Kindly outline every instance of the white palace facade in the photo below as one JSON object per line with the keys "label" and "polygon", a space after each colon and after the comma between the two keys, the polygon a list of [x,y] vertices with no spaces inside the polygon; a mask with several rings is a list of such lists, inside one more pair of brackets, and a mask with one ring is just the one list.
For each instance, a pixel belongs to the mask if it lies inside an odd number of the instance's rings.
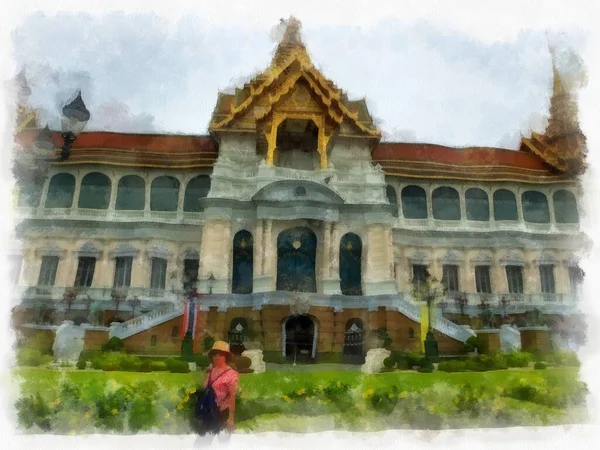
{"label": "white palace facade", "polygon": [[[41,176],[21,182],[15,205],[18,238],[12,251],[14,291],[20,305],[13,309],[14,325],[23,330],[50,330],[66,318],[84,324],[90,334],[121,337],[133,352],[166,353],[180,351],[183,304],[193,287],[198,291],[196,350],[207,335],[242,345],[250,341],[271,353],[289,357],[292,346],[309,360],[348,358],[364,353],[386,334],[395,350],[420,350],[429,323],[425,308],[412,297],[413,286],[428,274],[442,281],[446,291],[431,323],[443,354],[460,353],[467,338],[509,324],[524,330],[547,327],[551,331],[572,332],[582,274],[576,256],[587,240],[579,228],[581,188],[578,177],[585,166],[585,139],[577,124],[576,104],[555,70],[548,130],[522,139],[520,150],[481,147],[455,148],[429,144],[383,142],[363,100],[354,101],[315,68],[302,42],[298,22],[291,18],[269,68],[231,94],[219,94],[207,136],[79,132],[68,143],[64,133],[41,128],[25,103],[21,107],[16,152],[52,155],[53,161],[39,162]],[[63,112],[68,118],[89,116],[80,95]]]}

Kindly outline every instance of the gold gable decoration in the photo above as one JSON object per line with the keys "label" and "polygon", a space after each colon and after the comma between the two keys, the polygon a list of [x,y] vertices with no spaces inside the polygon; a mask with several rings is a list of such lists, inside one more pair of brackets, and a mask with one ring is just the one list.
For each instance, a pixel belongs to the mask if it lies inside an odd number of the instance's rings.
{"label": "gold gable decoration", "polygon": [[267,144],[267,162],[272,165],[277,135],[277,127],[287,119],[311,119],[319,129],[319,137],[318,150],[321,157],[321,168],[327,168],[326,147],[334,132],[343,124],[352,128],[354,137],[377,140],[381,139],[381,132],[374,124],[364,105],[359,102],[349,102],[345,94],[321,74],[313,65],[302,41],[300,33],[300,22],[292,16],[288,21],[284,35],[278,46],[269,67],[233,94],[220,94],[209,127],[211,133],[228,132],[258,132],[265,137]]}
{"label": "gold gable decoration", "polygon": [[532,132],[530,138],[522,137],[520,151],[528,151],[538,156],[557,171],[571,175],[578,175],[584,172],[587,166],[586,160],[587,152],[586,139],[579,126],[577,103],[572,93],[567,90],[556,67],[553,54],[552,53],[553,81],[553,88],[550,103],[550,115],[547,128],[543,134]]}

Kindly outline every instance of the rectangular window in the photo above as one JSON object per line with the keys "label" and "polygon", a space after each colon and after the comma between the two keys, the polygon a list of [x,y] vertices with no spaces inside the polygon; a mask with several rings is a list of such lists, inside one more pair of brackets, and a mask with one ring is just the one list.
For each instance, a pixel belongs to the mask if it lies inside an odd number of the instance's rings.
{"label": "rectangular window", "polygon": [[172,330],[171,337],[175,338],[179,336],[179,326],[173,326]]}
{"label": "rectangular window", "polygon": [[195,285],[198,278],[199,264],[199,259],[184,259],[184,272],[183,287],[185,291],[190,290]]}
{"label": "rectangular window", "polygon": [[512,266],[508,265],[510,266],[506,266],[506,271],[509,293],[516,294],[523,294],[523,285],[522,266]]}
{"label": "rectangular window", "polygon": [[476,289],[478,293],[482,293],[491,294],[492,292],[491,286],[490,271],[490,266],[476,266],[475,271]]}
{"label": "rectangular window", "polygon": [[95,270],[96,258],[92,257],[80,257],[79,259],[74,286],[79,287],[87,287],[91,286]]}
{"label": "rectangular window", "polygon": [[413,274],[412,283],[414,287],[418,287],[417,286],[426,282],[428,277],[428,273],[427,266],[425,265],[418,265],[416,264],[412,266],[413,268]]}
{"label": "rectangular window", "polygon": [[151,338],[150,346],[152,347],[156,347],[157,345],[157,335],[152,335]]}
{"label": "rectangular window", "polygon": [[166,280],[167,260],[160,258],[152,258],[151,277],[151,289],[159,289],[164,290],[165,288]]}
{"label": "rectangular window", "polygon": [[22,257],[18,256],[14,256],[10,258],[10,279],[13,285],[18,285],[22,266]]}
{"label": "rectangular window", "polygon": [[38,283],[39,286],[54,286],[59,259],[59,256],[43,256],[42,259]]}
{"label": "rectangular window", "polygon": [[451,293],[455,293],[459,291],[459,287],[458,266],[454,265],[443,265],[443,274],[442,283],[446,292]]}
{"label": "rectangular window", "polygon": [[115,268],[114,287],[129,287],[131,282],[131,273],[132,267],[133,257],[116,257],[115,260]]}
{"label": "rectangular window", "polygon": [[571,293],[575,295],[580,295],[580,287],[583,282],[583,271],[579,267],[575,266],[568,267]]}
{"label": "rectangular window", "polygon": [[541,286],[541,293],[555,293],[555,288],[554,265],[540,265],[539,267]]}

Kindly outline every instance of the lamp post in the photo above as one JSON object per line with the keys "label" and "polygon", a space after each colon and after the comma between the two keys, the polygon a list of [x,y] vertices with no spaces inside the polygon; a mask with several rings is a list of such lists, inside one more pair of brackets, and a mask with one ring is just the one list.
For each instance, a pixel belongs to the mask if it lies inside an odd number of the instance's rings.
{"label": "lamp post", "polygon": [[425,358],[433,362],[437,362],[439,359],[439,355],[438,344],[433,333],[432,320],[432,308],[435,303],[443,294],[443,286],[436,278],[432,278],[422,283],[418,283],[413,293],[415,299],[426,302],[428,313],[428,329],[424,343],[425,347]]}
{"label": "lamp post", "polygon": [[90,114],[85,105],[81,96],[81,91],[78,91],[76,98],[71,102],[63,107],[62,112],[63,115],[62,120],[62,136],[65,141],[61,150],[60,160],[63,161],[70,157],[72,145],[78,135],[82,132],[90,118]]}

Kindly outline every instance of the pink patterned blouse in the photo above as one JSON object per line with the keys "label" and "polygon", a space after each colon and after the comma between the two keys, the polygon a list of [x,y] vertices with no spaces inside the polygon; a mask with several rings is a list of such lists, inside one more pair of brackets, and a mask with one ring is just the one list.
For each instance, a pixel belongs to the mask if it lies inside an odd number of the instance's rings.
{"label": "pink patterned blouse", "polygon": [[[231,399],[235,397],[238,385],[238,373],[234,369],[228,368],[226,373],[224,373],[217,379],[216,379],[218,375],[213,368],[209,373],[210,380],[215,380],[212,385],[216,398],[217,405],[221,411],[229,407]],[[208,376],[204,383],[204,387],[206,388],[208,384]]]}

